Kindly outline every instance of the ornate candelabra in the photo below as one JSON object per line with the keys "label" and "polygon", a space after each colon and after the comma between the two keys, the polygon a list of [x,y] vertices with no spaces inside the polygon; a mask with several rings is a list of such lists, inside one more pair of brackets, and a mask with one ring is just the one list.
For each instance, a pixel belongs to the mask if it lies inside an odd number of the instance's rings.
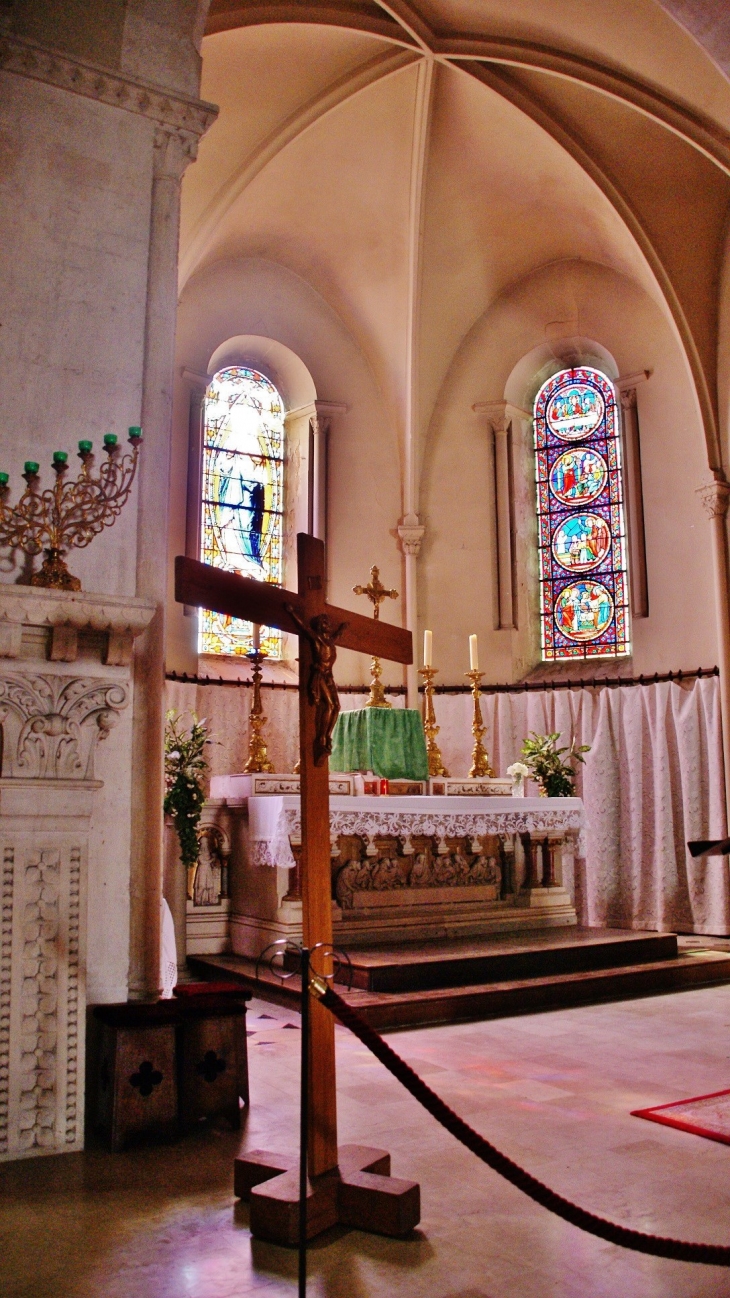
{"label": "ornate candelabra", "polygon": [[490,765],[488,755],[482,743],[482,737],[486,731],[483,721],[480,702],[480,683],[484,673],[477,670],[472,670],[465,674],[472,683],[472,694],[474,701],[474,709],[472,725],[472,733],[474,737],[474,744],[472,754],[472,763],[469,773],[469,778],[479,778],[492,777],[494,773]]}
{"label": "ornate candelabra", "polygon": [[450,772],[444,767],[440,749],[436,741],[436,736],[439,732],[440,728],[436,723],[433,699],[434,689],[433,680],[438,670],[430,666],[425,666],[418,671],[424,677],[424,713],[423,722],[426,741],[429,775],[434,776],[448,777]]}
{"label": "ornate candelabra", "polygon": [[52,466],[57,478],[53,486],[41,492],[38,476],[39,464],[32,461],[25,462],[23,477],[27,485],[16,506],[12,507],[7,502],[9,474],[0,472],[0,546],[21,550],[32,557],[44,551],[45,557],[41,569],[30,578],[33,586],[75,591],[81,590],[80,580],[69,572],[63,557],[70,548],[84,548],[105,527],[113,524],[128,499],[135,476],[142,436],[141,427],[130,427],[128,436],[133,453],[121,455],[116,434],[105,434],[104,447],[108,458],[101,464],[96,475],[92,474],[93,445],[90,440],[80,440],[78,453],[83,465],[75,482],[66,481],[68,454],[62,450],[53,453]]}
{"label": "ornate candelabra", "polygon": [[[373,618],[378,621],[380,604],[387,598],[397,599],[399,594],[397,590],[385,588],[380,581],[378,566],[373,565],[370,570],[371,581],[367,586],[357,585],[353,588],[353,592],[358,595],[366,595],[374,606]],[[385,699],[384,688],[381,681],[382,667],[379,658],[373,657],[371,661],[371,671],[370,694],[364,707],[389,708],[393,706]]]}
{"label": "ornate candelabra", "polygon": [[255,648],[246,655],[252,666],[253,695],[249,719],[249,745],[248,758],[244,768],[244,773],[269,773],[274,771],[274,767],[268,757],[267,746],[262,733],[268,719],[263,714],[260,685],[262,677],[261,664],[268,655]]}

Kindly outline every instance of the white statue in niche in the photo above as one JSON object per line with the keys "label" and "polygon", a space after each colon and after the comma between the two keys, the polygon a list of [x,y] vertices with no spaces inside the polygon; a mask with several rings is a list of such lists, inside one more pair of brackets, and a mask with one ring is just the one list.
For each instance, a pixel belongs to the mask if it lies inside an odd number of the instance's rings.
{"label": "white statue in niche", "polygon": [[222,892],[223,856],[221,834],[213,825],[203,829],[199,837],[199,855],[193,891],[193,898],[195,906],[210,906],[219,904]]}

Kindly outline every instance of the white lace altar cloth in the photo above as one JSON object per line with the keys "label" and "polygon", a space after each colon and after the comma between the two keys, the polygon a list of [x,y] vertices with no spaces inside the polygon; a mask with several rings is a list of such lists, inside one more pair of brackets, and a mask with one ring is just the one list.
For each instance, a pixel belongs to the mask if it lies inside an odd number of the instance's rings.
{"label": "white lace altar cloth", "polygon": [[[431,836],[441,839],[449,837],[478,837],[489,834],[509,835],[527,832],[537,835],[555,832],[577,839],[577,853],[582,855],[582,834],[585,823],[583,804],[579,798],[558,799],[495,797],[336,797],[330,797],[330,836],[355,835],[368,839],[378,836]],[[250,864],[293,868],[294,862],[290,839],[299,840],[301,833],[300,799],[294,795],[254,796],[248,799]]]}

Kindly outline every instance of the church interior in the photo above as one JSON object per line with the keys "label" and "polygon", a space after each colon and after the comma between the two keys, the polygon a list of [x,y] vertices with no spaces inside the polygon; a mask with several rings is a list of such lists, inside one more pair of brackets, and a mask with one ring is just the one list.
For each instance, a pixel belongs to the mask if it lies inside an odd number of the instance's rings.
{"label": "church interior", "polygon": [[9,1298],[302,1298],[532,1298],[730,1298],[730,1052],[730,553],[730,11],[723,0],[30,0],[0,0],[0,1031],[0,1291]]}

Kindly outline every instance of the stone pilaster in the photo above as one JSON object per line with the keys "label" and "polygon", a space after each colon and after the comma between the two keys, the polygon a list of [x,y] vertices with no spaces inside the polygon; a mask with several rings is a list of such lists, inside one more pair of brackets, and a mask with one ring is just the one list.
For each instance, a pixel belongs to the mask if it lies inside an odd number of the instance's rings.
{"label": "stone pilaster", "polygon": [[405,560],[405,586],[406,628],[412,632],[414,640],[414,662],[407,667],[407,706],[414,709],[418,707],[418,660],[420,651],[417,642],[418,619],[417,606],[417,561],[425,531],[416,514],[408,514],[397,528]]}

